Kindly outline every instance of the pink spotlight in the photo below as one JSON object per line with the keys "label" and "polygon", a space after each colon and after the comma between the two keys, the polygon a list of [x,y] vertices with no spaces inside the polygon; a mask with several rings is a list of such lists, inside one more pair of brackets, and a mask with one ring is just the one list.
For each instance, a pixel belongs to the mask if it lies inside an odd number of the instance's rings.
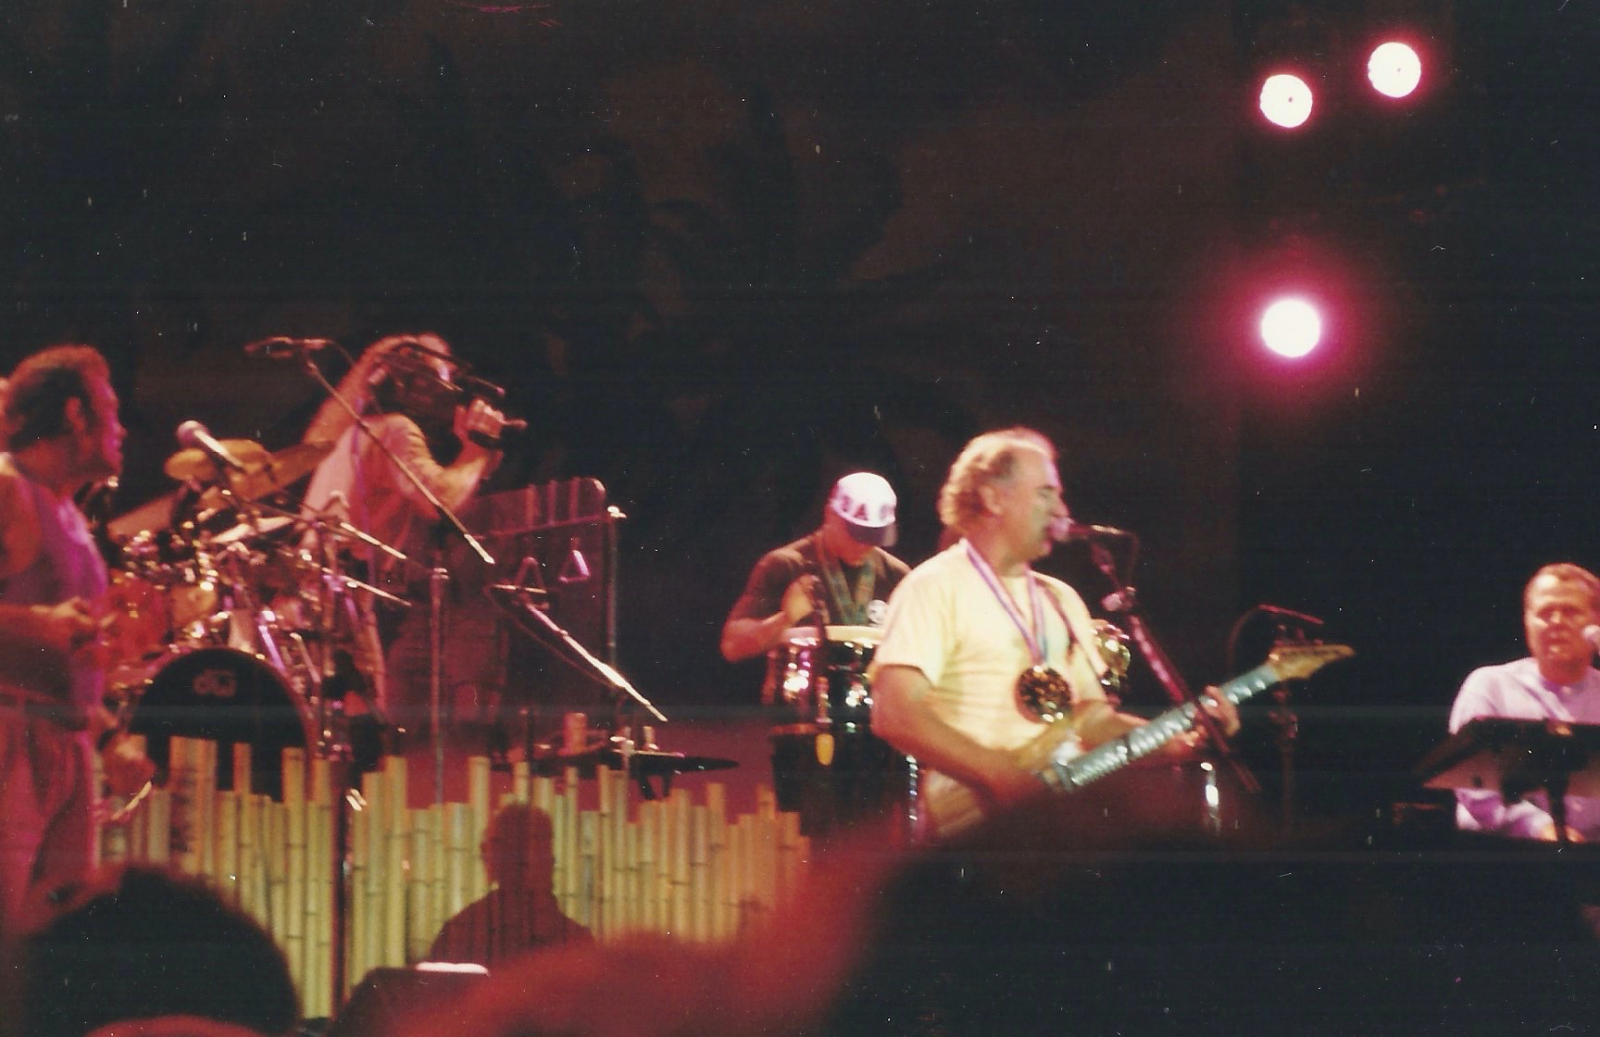
{"label": "pink spotlight", "polygon": [[1313,94],[1309,85],[1298,76],[1287,73],[1279,73],[1267,77],[1263,82],[1259,100],[1260,110],[1269,121],[1281,127],[1292,129],[1303,125],[1310,116],[1313,105]]}
{"label": "pink spotlight", "polygon": [[1416,51],[1407,44],[1396,41],[1388,41],[1377,46],[1370,55],[1368,67],[1368,77],[1374,89],[1386,96],[1393,98],[1402,98],[1412,93],[1421,81],[1421,61]]}
{"label": "pink spotlight", "polygon": [[1308,355],[1319,343],[1321,335],[1321,318],[1315,307],[1302,298],[1293,297],[1276,300],[1264,311],[1260,323],[1260,331],[1264,344],[1273,352],[1286,358],[1297,359]]}

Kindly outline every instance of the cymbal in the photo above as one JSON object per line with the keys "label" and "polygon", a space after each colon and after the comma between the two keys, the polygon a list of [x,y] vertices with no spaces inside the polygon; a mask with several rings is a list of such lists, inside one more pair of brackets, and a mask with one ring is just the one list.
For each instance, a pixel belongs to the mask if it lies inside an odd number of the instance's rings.
{"label": "cymbal", "polygon": [[[220,478],[219,468],[205,452],[197,448],[186,448],[170,456],[165,463],[164,472],[168,477],[180,482],[192,481],[213,482]],[[232,439],[222,441],[222,445],[249,470],[252,465],[265,466],[272,456],[258,443],[250,440]]]}
{"label": "cymbal", "polygon": [[[244,464],[244,472],[228,472],[228,488],[236,499],[255,501],[284,490],[313,471],[332,450],[332,444],[300,443],[271,454],[257,443],[246,440],[224,440],[223,444]],[[222,474],[215,463],[199,449],[186,449],[174,455],[166,461],[165,472],[169,477],[181,481],[220,482]]]}
{"label": "cymbal", "polygon": [[333,450],[334,443],[313,443],[301,442],[271,454],[270,467],[274,478],[280,487],[287,487],[312,472]]}

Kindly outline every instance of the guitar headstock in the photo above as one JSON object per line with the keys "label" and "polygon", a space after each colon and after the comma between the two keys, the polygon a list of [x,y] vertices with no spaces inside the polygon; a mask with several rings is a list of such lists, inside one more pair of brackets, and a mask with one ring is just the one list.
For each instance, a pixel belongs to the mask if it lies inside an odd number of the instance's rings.
{"label": "guitar headstock", "polygon": [[1282,644],[1275,646],[1268,656],[1265,665],[1272,669],[1280,680],[1304,679],[1330,663],[1353,656],[1355,651],[1347,645],[1337,644],[1309,643],[1305,644]]}

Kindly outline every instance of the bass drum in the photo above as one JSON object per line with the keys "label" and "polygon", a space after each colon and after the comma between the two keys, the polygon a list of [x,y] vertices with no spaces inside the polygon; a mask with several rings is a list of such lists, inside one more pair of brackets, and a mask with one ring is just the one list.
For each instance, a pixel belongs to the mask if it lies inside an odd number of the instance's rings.
{"label": "bass drum", "polygon": [[147,752],[164,781],[170,764],[170,738],[179,737],[217,742],[217,789],[233,790],[234,746],[249,747],[251,791],[282,799],[282,750],[314,745],[315,728],[309,707],[279,673],[257,657],[230,648],[189,649],[165,662],[148,683],[133,710],[128,730],[147,739]]}

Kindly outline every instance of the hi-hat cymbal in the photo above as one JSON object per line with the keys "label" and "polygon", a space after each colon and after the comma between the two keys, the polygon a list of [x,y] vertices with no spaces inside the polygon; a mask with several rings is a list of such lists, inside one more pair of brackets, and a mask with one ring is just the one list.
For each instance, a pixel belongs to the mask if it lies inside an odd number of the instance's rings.
{"label": "hi-hat cymbal", "polygon": [[[165,463],[164,472],[168,477],[180,482],[192,480],[203,482],[216,482],[220,477],[219,467],[205,452],[197,448],[186,448],[170,456]],[[259,443],[249,440],[231,439],[222,441],[222,445],[249,470],[253,466],[265,467],[272,457]]]}

